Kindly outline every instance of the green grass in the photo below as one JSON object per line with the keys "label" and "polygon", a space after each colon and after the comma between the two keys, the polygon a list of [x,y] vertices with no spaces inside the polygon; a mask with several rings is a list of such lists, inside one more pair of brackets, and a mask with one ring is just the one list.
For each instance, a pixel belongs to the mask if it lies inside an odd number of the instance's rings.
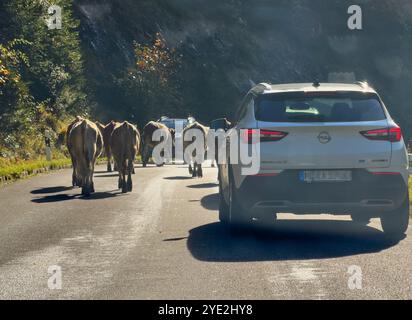
{"label": "green grass", "polygon": [[[43,169],[44,171],[60,169],[69,167],[71,164],[71,160],[67,158],[56,159],[49,161],[43,159],[39,160],[19,160],[1,159],[0,157],[0,183],[2,179],[3,180],[12,181],[27,177],[33,175],[37,173]],[[107,163],[107,157],[102,157],[97,160],[97,164]],[[136,163],[142,162],[140,155],[136,157]]]}
{"label": "green grass", "polygon": [[41,160],[18,161],[15,163],[5,163],[7,162],[0,163],[0,177],[5,178],[8,180],[15,180],[21,178],[25,176],[29,176],[34,174],[41,169],[50,170],[58,169],[70,166],[71,162],[70,159],[64,158],[62,159],[56,159],[51,161]]}

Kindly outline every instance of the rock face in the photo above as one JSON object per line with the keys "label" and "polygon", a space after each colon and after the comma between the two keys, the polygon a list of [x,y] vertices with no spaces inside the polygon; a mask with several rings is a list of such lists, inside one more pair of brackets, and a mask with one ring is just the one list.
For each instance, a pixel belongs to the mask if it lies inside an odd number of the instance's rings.
{"label": "rock face", "polygon": [[[411,80],[411,46],[412,8],[408,1],[388,0],[362,2],[363,18],[363,31],[351,31],[347,26],[349,1],[332,0],[328,1],[312,0],[290,1],[248,1],[240,0],[222,1],[180,0],[176,1],[156,0],[108,0],[92,1],[75,1],[76,14],[81,22],[81,35],[89,83],[94,91],[99,107],[99,113],[106,113],[107,117],[128,116],[136,104],[135,98],[128,97],[124,90],[125,72],[135,64],[133,41],[150,44],[157,32],[161,32],[170,47],[182,55],[182,65],[176,74],[180,98],[170,108],[170,114],[180,110],[190,110],[193,115],[205,122],[226,115],[231,116],[244,92],[249,88],[250,79],[256,82],[264,81],[276,83],[319,80],[327,82],[330,73],[353,73],[358,80],[367,80],[379,89],[388,104],[404,126],[412,124],[412,117],[406,115],[408,97]],[[135,114],[136,118],[144,117],[144,105]]]}

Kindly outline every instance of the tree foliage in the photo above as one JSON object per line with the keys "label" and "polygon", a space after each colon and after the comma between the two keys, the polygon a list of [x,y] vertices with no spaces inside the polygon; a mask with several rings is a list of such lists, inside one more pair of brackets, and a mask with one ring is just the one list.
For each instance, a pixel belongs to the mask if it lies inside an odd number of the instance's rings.
{"label": "tree foliage", "polygon": [[63,28],[59,30],[49,30],[46,23],[48,16],[47,10],[51,3],[47,1],[37,0],[3,0],[0,5],[0,53],[1,57],[0,68],[0,150],[4,156],[11,157],[34,158],[41,155],[43,147],[43,133],[46,128],[57,134],[64,124],[67,118],[79,113],[86,114],[88,110],[82,57],[78,32],[79,22],[73,18],[72,9],[72,1],[62,0],[53,2],[63,7]]}

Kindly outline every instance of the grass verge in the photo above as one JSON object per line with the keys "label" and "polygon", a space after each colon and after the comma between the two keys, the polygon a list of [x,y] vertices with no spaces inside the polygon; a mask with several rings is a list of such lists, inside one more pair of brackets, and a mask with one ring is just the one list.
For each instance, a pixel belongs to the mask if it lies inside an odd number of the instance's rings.
{"label": "grass verge", "polygon": [[[67,158],[63,158],[61,159],[55,159],[51,161],[44,160],[23,160],[13,161],[4,159],[0,159],[0,185],[4,183],[11,182],[20,179],[32,176],[36,174],[54,170],[66,168],[71,166],[71,160]],[[97,160],[96,164],[102,164],[107,162],[107,157],[102,157]],[[141,163],[141,159],[140,154],[136,159],[135,163]]]}
{"label": "grass verge", "polygon": [[56,159],[51,161],[41,160],[19,161],[15,163],[10,163],[6,165],[0,166],[0,183],[5,182],[12,181],[33,175],[39,173],[51,170],[65,168],[71,165],[71,160],[66,158],[61,159]]}

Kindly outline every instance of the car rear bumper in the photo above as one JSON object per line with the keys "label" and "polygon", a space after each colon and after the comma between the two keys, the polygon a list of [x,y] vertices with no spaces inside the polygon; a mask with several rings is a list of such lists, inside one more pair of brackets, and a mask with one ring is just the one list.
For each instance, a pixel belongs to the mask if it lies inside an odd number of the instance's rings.
{"label": "car rear bumper", "polygon": [[247,176],[237,191],[237,198],[241,206],[246,210],[258,213],[273,212],[290,212],[299,214],[322,213],[345,214],[357,212],[368,212],[372,215],[378,216],[383,211],[389,211],[399,208],[407,195],[408,188],[404,181],[402,175],[376,175],[364,169],[354,169],[352,175],[352,182],[318,182],[308,183],[299,180],[299,170],[286,170],[275,176]]}

